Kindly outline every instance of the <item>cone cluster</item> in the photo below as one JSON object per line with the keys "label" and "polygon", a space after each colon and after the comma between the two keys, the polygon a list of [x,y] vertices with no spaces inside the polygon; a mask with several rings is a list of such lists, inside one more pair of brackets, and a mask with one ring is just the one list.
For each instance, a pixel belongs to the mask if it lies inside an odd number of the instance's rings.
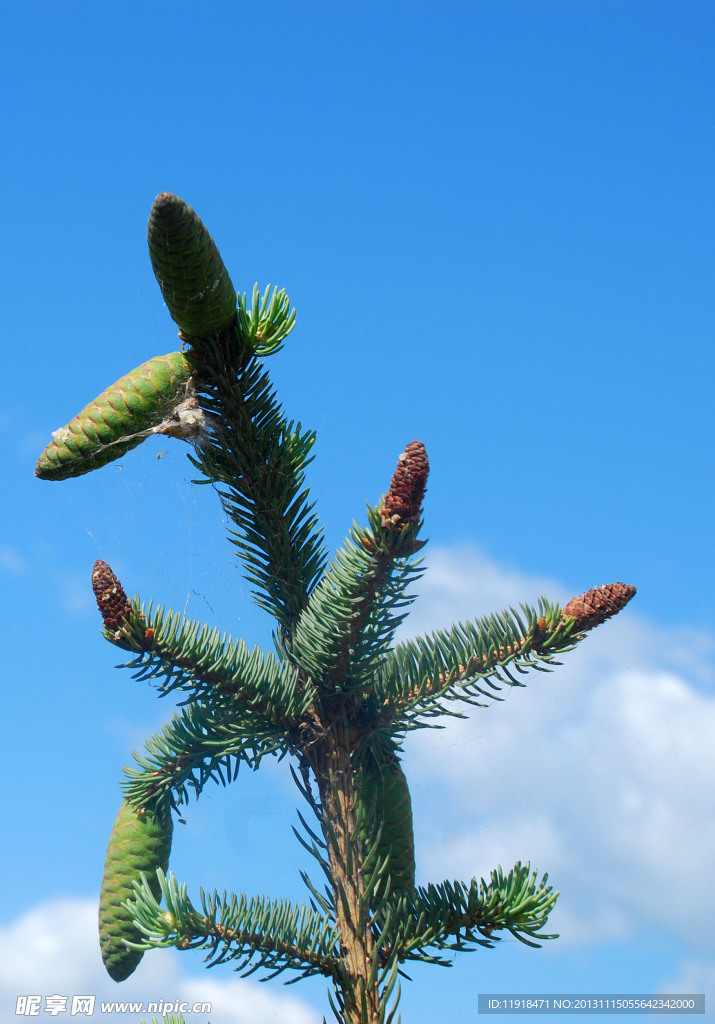
{"label": "cone cluster", "polygon": [[580,629],[588,630],[602,623],[620,611],[632,598],[636,592],[636,587],[619,582],[612,584],[608,584],[596,587],[570,600],[563,610],[564,615],[575,619]]}
{"label": "cone cluster", "polygon": [[429,470],[429,463],[425,447],[420,441],[411,441],[398,459],[397,466],[392,478],[390,488],[380,509],[380,513],[383,526],[400,526],[407,523],[416,523],[420,518]]}
{"label": "cone cluster", "polygon": [[104,625],[108,631],[116,632],[131,615],[132,607],[120,582],[107,563],[98,559],[94,564],[92,575],[92,586],[99,610],[102,616]]}

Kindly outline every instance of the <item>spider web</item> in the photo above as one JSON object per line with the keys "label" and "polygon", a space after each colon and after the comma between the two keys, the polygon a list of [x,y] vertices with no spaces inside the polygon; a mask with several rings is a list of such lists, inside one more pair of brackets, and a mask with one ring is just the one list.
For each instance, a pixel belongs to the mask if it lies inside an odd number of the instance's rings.
{"label": "spider web", "polygon": [[[89,578],[94,559],[107,560],[130,597],[137,592],[144,603],[152,600],[245,640],[250,647],[257,643],[267,652],[272,646],[273,619],[254,604],[241,560],[226,533],[231,526],[213,486],[197,486],[191,481],[201,476],[186,456],[194,451],[192,438],[181,440],[160,434],[161,425],[139,432],[140,444],[106,465],[87,474],[51,485],[64,508],[64,519],[85,566],[87,603],[93,604]],[[170,867],[195,895],[199,887],[265,892],[302,901],[307,897],[298,870],[315,867],[290,833],[299,799],[286,765],[268,758],[257,775],[242,769],[236,782],[227,791],[208,785],[197,802],[193,800],[181,810],[188,827],[177,824]],[[127,704],[116,712],[126,718],[143,717],[147,694],[133,696],[135,687],[148,688],[124,675]],[[169,350],[172,325],[165,307],[151,335],[155,352]],[[155,728],[171,717],[173,700],[151,704],[156,711]],[[102,673],[108,677],[119,660],[109,648]],[[114,439],[113,446],[138,438],[129,434]],[[116,764],[116,777],[120,778],[121,762]],[[131,761],[128,747],[123,760]]]}

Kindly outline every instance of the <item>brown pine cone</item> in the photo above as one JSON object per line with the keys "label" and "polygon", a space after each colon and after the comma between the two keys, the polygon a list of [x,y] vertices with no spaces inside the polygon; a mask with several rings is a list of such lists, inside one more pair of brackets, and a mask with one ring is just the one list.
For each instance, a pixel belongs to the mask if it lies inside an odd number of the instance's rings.
{"label": "brown pine cone", "polygon": [[429,463],[425,447],[420,441],[412,441],[406,447],[403,453],[399,456],[397,466],[392,478],[390,488],[380,509],[381,522],[384,527],[399,526],[408,523],[416,523],[420,518],[429,470]]}
{"label": "brown pine cone", "polygon": [[608,584],[596,587],[570,600],[563,610],[564,616],[574,617],[580,630],[586,631],[600,624],[619,612],[632,598],[636,592],[636,587],[618,582],[613,584]]}
{"label": "brown pine cone", "polygon": [[107,563],[98,559],[94,564],[92,574],[92,586],[103,621],[105,628],[113,632],[117,631],[131,615],[132,607],[120,582]]}

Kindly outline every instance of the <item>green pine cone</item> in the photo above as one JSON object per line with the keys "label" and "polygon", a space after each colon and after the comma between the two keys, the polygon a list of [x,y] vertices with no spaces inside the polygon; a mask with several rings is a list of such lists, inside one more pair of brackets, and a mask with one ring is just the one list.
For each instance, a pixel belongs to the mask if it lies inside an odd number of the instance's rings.
{"label": "green pine cone", "polygon": [[235,320],[237,296],[215,243],[201,220],[191,207],[180,198],[170,193],[161,193],[154,201],[148,222],[148,243],[152,266],[170,314],[188,340],[193,341],[217,336],[227,330]]}
{"label": "green pine cone", "polygon": [[60,480],[87,473],[117,459],[141,443],[150,431],[164,420],[186,396],[192,370],[187,357],[181,350],[151,359],[121,378],[87,406],[64,427],[53,433],[53,441],[44,449],[36,464],[35,475],[41,479]]}
{"label": "green pine cone", "polygon": [[111,832],[106,857],[99,904],[99,934],[103,962],[110,977],[117,982],[123,981],[133,973],[143,956],[143,951],[126,947],[125,941],[139,942],[144,936],[135,928],[130,912],[121,904],[134,896],[133,882],[144,872],[155,897],[159,899],[160,889],[156,874],[157,869],[167,870],[172,841],[173,823],[169,807],[157,811],[148,807],[138,812],[126,800],[122,805]]}
{"label": "green pine cone", "polygon": [[[381,827],[378,852],[375,866],[379,866],[389,853],[387,873],[391,880],[391,891],[413,888],[415,883],[415,863],[413,826],[411,800],[407,781],[396,753],[393,749],[377,750],[371,745],[366,752],[356,777],[357,807],[359,821],[374,822],[373,828],[363,827],[363,839],[368,849],[371,845],[370,834]],[[370,884],[372,872],[369,870],[366,884]]]}

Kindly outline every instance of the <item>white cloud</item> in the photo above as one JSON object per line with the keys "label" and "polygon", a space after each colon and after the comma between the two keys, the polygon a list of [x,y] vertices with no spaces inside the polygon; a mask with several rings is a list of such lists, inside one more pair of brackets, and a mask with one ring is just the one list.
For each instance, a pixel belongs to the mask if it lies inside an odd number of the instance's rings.
{"label": "white cloud", "polygon": [[[10,924],[0,929],[0,1004],[11,1007],[14,1015],[17,996],[32,995],[96,995],[93,1019],[137,1024],[142,1015],[135,1012],[100,1012],[100,1002],[117,1001],[170,1003],[177,999],[190,1004],[209,1002],[213,1005],[210,1014],[185,1014],[187,1024],[209,1024],[311,1024],[318,1024],[322,1017],[295,995],[285,993],[278,984],[270,987],[235,977],[228,968],[228,976],[188,977],[181,973],[182,954],[163,950],[147,953],[133,976],[121,984],[115,984],[106,974],[100,958],[96,922],[97,908],[94,900],[58,899],[32,908]],[[146,1021],[150,1021],[152,1013],[145,1014]],[[202,962],[195,953],[197,967]]]}
{"label": "white cloud", "polygon": [[[565,942],[614,940],[655,926],[699,944],[711,943],[710,910],[715,896],[711,868],[715,855],[715,699],[708,685],[710,639],[684,630],[656,629],[638,618],[636,603],[597,630],[550,675],[534,673],[524,689],[506,692],[504,704],[471,711],[466,721],[448,720],[445,730],[419,732],[407,737],[405,762],[415,804],[419,872],[422,880],[487,874],[492,867],[530,859],[563,892],[550,923]],[[410,633],[434,628],[537,596],[569,597],[562,586],[501,569],[476,550],[432,551],[415,616],[409,619]]]}

